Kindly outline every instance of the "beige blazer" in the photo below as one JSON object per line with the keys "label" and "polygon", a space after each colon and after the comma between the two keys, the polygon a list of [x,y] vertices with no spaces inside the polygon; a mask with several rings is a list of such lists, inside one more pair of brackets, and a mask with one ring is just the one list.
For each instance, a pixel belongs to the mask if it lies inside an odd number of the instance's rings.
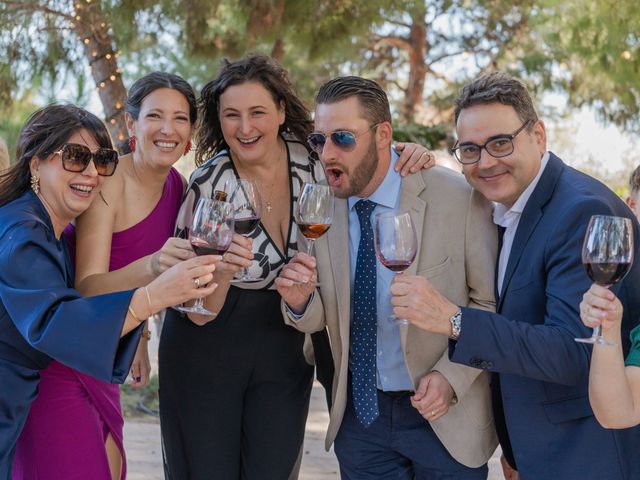
{"label": "beige blazer", "polygon": [[[425,277],[444,295],[457,305],[494,310],[494,276],[497,246],[497,233],[491,218],[491,205],[469,186],[461,174],[437,166],[420,173],[407,176],[402,180],[400,209],[410,212],[420,244],[416,259],[406,273]],[[490,458],[497,444],[491,406],[488,373],[450,362],[448,358],[448,337],[427,332],[412,325],[400,325],[401,343],[407,368],[416,386],[423,376],[433,370],[441,372],[451,384],[459,401],[449,409],[448,413],[432,423],[432,428],[450,454],[459,462],[470,467],[482,466]],[[351,304],[348,228],[348,208],[346,200],[337,199],[333,224],[328,233],[315,243],[320,288],[303,315],[298,321],[290,319],[283,308],[285,322],[308,334],[328,326],[335,371],[332,392],[333,403],[325,445],[328,450],[337,434],[344,414],[347,398]]]}

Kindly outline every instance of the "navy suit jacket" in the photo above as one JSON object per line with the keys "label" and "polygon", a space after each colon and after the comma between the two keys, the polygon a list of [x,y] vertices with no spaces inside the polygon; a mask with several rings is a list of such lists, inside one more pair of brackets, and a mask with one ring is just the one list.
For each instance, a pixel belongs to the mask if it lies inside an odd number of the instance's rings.
{"label": "navy suit jacket", "polygon": [[[638,224],[629,208],[602,183],[566,165],[552,153],[549,161],[523,212],[515,235],[495,313],[462,307],[462,331],[458,341],[450,343],[450,357],[453,361],[495,372],[499,379],[498,402],[494,401],[494,411],[497,417],[503,407],[508,438],[501,438],[507,448],[509,439],[518,469],[523,480],[556,478],[607,480],[640,478],[640,428],[609,430],[602,428],[594,417],[588,398],[588,377],[592,345],[575,343],[574,338],[590,336],[591,332],[579,319],[579,303],[591,284],[581,261],[581,248],[589,218],[596,213],[633,218],[636,243],[635,258],[639,260],[640,238]],[[613,288],[624,304],[623,335],[625,339],[640,317],[640,262],[636,261],[626,278]]]}
{"label": "navy suit jacket", "polygon": [[103,380],[121,384],[127,376],[142,330],[142,324],[122,339],[120,335],[133,290],[92,297],[84,298],[73,288],[74,278],[64,241],[56,238],[49,216],[39,199],[31,191],[0,208],[0,480],[11,480],[11,465],[16,442],[25,422],[31,403],[37,394],[39,371],[55,359],[71,367]]}

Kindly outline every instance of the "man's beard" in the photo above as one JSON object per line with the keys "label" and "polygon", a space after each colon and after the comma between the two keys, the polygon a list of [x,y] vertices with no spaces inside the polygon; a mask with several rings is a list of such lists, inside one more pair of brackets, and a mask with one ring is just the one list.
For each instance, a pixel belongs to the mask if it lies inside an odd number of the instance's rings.
{"label": "man's beard", "polygon": [[378,166],[379,160],[375,140],[372,138],[367,151],[364,155],[361,163],[359,163],[350,176],[350,185],[347,191],[341,192],[336,192],[336,196],[340,198],[347,198],[353,196],[357,196],[366,189],[370,181],[371,181]]}

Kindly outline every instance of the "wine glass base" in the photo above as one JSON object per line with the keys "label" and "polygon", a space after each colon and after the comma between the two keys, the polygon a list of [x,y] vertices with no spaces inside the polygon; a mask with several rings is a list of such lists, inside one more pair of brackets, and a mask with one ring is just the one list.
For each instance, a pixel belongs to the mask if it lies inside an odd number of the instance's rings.
{"label": "wine glass base", "polygon": [[216,312],[212,312],[207,309],[203,307],[193,305],[195,306],[188,307],[190,306],[175,306],[171,308],[175,308],[174,309],[184,313],[192,313],[204,315],[213,316],[218,314]]}
{"label": "wine glass base", "polygon": [[574,340],[579,343],[595,344],[609,346],[617,346],[617,344],[613,342],[608,341],[602,337],[589,337],[587,338],[575,338]]}

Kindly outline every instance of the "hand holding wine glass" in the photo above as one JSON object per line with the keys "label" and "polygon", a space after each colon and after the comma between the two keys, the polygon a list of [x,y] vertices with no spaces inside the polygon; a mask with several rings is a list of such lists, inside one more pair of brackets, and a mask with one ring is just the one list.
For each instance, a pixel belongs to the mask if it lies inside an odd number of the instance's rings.
{"label": "hand holding wine glass", "polygon": [[[235,232],[247,238],[251,236],[258,226],[261,218],[262,208],[262,200],[258,186],[254,180],[248,179],[235,178],[226,181],[225,186],[225,190],[229,197],[229,202],[233,205],[234,219],[234,226]],[[250,276],[247,268],[245,266],[240,277],[231,280],[232,283],[261,281],[261,279]]]}
{"label": "hand holding wine glass", "polygon": [[[373,223],[374,243],[376,254],[380,262],[387,268],[396,273],[404,272],[413,262],[416,256],[417,250],[417,239],[414,227],[409,213],[405,212],[383,212],[375,215]],[[408,324],[408,321],[404,319],[397,319],[399,323]]]}
{"label": "hand holding wine glass", "polygon": [[[588,275],[595,283],[603,287],[608,288],[623,279],[631,267],[633,260],[633,225],[631,220],[627,218],[601,215],[593,215],[590,220],[585,237],[582,250],[582,260]],[[614,345],[602,337],[601,325],[596,325],[590,338],[576,338],[576,342],[606,345]]]}
{"label": "hand holding wine glass", "polygon": [[328,231],[332,222],[334,210],[334,194],[330,187],[326,185],[311,183],[306,183],[301,190],[298,200],[295,212],[295,220],[301,232],[307,239],[307,248],[306,253],[310,256],[314,241]]}
{"label": "hand holding wine glass", "polygon": [[[234,217],[231,203],[205,198],[200,198],[195,210],[191,228],[189,232],[189,240],[195,253],[199,255],[223,255],[231,244],[234,232]],[[204,307],[202,299],[200,297],[193,306],[180,306],[175,308],[183,312],[205,315],[217,315]]]}

